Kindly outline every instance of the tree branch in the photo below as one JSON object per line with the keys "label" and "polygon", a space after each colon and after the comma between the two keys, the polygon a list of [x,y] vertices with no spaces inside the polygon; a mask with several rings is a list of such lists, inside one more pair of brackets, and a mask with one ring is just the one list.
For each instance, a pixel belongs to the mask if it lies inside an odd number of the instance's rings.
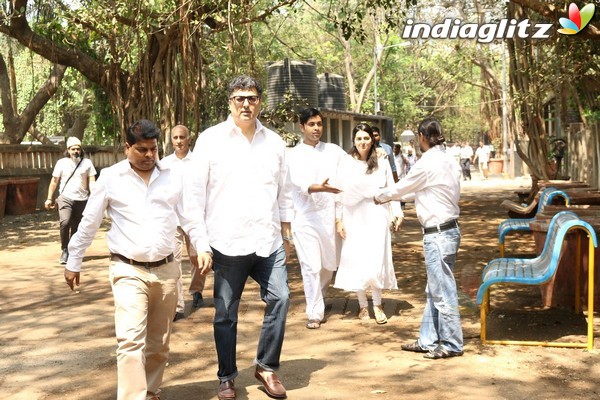
{"label": "tree branch", "polygon": [[75,68],[93,82],[102,85],[102,81],[106,67],[97,60],[76,48],[64,48],[59,46],[54,42],[32,31],[26,19],[26,14],[27,0],[13,0],[13,11],[6,18],[0,19],[0,32],[5,34],[15,39],[38,54],[52,62],[55,63]]}
{"label": "tree branch", "polygon": [[[560,17],[564,17],[568,18],[568,12],[560,9],[556,5],[550,4],[537,0],[511,0],[511,2],[534,11],[542,16],[543,16],[558,22]],[[586,28],[575,36],[577,39],[587,39],[600,40],[600,27],[595,23],[590,22]]]}
{"label": "tree branch", "polygon": [[55,63],[49,77],[39,89],[34,96],[29,102],[21,114],[21,123],[27,127],[31,125],[39,112],[54,94],[55,94],[59,87],[67,68],[67,67]]}

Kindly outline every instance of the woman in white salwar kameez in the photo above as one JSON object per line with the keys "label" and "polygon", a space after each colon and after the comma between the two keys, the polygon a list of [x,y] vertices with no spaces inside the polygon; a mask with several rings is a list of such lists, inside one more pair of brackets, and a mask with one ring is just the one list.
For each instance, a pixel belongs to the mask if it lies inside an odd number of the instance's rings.
{"label": "woman in white salwar kameez", "polygon": [[373,195],[381,189],[395,185],[388,159],[378,158],[372,131],[369,125],[363,123],[356,126],[353,131],[353,146],[349,153],[340,160],[336,180],[336,187],[342,190],[336,200],[336,230],[343,240],[340,261],[334,287],[357,293],[359,304],[358,318],[362,320],[370,320],[366,290],[372,290],[373,311],[377,324],[387,323],[387,318],[382,308],[382,289],[398,289],[392,258],[390,225],[393,224],[393,229],[398,230],[402,222],[403,212],[398,202],[393,202],[383,205],[376,205],[373,201]]}

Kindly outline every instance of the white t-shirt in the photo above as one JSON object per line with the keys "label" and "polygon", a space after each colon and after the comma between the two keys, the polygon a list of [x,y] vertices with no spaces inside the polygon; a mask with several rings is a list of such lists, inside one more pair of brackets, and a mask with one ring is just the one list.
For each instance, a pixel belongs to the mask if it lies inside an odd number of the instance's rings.
{"label": "white t-shirt", "polygon": [[[91,161],[87,158],[83,158],[78,166],[79,161],[75,162],[72,158],[66,157],[59,160],[56,164],[52,174],[53,177],[60,178],[60,182],[59,193],[66,198],[77,201],[83,201],[88,199],[89,195],[88,189],[89,181],[89,177],[96,175],[96,171]],[[69,178],[75,169],[73,176],[69,179]]]}
{"label": "white t-shirt", "polygon": [[478,159],[478,162],[483,163],[485,163],[489,161],[489,150],[487,146],[481,146],[483,147],[478,147],[475,153]]}

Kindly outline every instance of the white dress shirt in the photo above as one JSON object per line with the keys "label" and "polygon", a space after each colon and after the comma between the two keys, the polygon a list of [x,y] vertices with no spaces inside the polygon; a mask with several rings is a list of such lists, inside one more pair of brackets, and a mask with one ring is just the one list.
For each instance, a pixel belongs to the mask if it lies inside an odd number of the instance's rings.
{"label": "white dress shirt", "polygon": [[177,157],[175,152],[169,155],[164,157],[161,161],[161,165],[162,167],[174,169],[175,168],[183,168],[183,171],[187,172],[192,166],[192,162],[194,158],[193,151],[189,150],[185,157],[181,159]]}
{"label": "white dress shirt", "polygon": [[109,251],[140,262],[151,262],[163,259],[174,252],[174,241],[178,220],[198,251],[210,251],[206,234],[206,229],[197,205],[190,193],[183,185],[182,175],[162,166],[159,162],[153,171],[148,186],[131,167],[128,160],[124,160],[103,170],[89,199],[77,232],[71,239],[69,245],[69,256],[66,268],[74,272],[80,272],[84,252],[91,243],[102,221],[105,209],[112,221],[111,227],[107,235],[107,242]]}
{"label": "white dress shirt", "polygon": [[393,186],[380,191],[376,197],[377,201],[401,200],[408,200],[413,193],[417,216],[422,226],[429,227],[441,224],[450,220],[457,219],[459,215],[460,183],[461,170],[454,158],[445,152],[441,146],[435,146],[426,151],[410,170],[406,177],[398,182]]}
{"label": "white dress shirt", "polygon": [[474,154],[473,151],[472,147],[468,145],[465,146],[460,149],[460,156],[462,159],[471,158],[472,158]]}
{"label": "white dress shirt", "polygon": [[259,257],[267,257],[283,244],[281,234],[281,222],[291,222],[293,211],[291,195],[286,185],[287,169],[285,156],[286,146],[278,134],[266,128],[257,120],[255,135],[250,143],[230,116],[227,120],[204,131],[198,138],[195,149],[196,166],[197,175],[194,179],[199,197],[199,205],[205,216],[207,231],[211,247],[228,256],[238,256],[256,253]]}
{"label": "white dress shirt", "polygon": [[189,150],[185,157],[181,159],[176,156],[175,152],[165,157],[161,161],[161,166],[164,168],[168,168],[184,176],[183,184],[188,186],[191,180],[186,177],[191,177],[194,172],[195,174],[193,159],[194,161],[194,156],[191,150]]}

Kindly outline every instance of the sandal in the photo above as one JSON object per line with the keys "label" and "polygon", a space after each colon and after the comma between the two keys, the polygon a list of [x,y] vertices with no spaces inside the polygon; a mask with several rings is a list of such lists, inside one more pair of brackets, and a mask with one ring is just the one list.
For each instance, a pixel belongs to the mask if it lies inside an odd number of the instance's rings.
{"label": "sandal", "polygon": [[426,349],[424,349],[419,345],[418,340],[414,342],[409,344],[405,344],[401,345],[401,349],[405,351],[408,351],[420,353],[426,353],[430,352]]}
{"label": "sandal", "polygon": [[360,308],[358,313],[357,318],[363,321],[367,321],[371,319],[370,318],[369,312],[367,307],[362,307],[364,308]]}
{"label": "sandal", "polygon": [[307,323],[306,324],[306,328],[311,329],[316,329],[320,328],[321,323],[322,322],[316,319],[309,319]]}
{"label": "sandal", "polygon": [[383,311],[381,306],[374,306],[373,309],[377,325],[378,324],[384,324],[388,322],[388,321],[387,317]]}
{"label": "sandal", "polygon": [[462,351],[458,351],[458,352],[446,350],[440,346],[439,346],[434,349],[426,353],[423,357],[427,359],[441,359],[461,356],[465,353]]}

